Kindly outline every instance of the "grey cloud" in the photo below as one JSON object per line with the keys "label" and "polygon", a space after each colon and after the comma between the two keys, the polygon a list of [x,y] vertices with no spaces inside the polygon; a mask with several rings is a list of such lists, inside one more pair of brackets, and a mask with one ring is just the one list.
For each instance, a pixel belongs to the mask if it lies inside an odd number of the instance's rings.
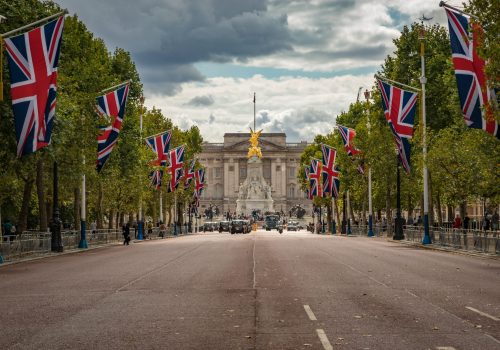
{"label": "grey cloud", "polygon": [[208,95],[204,96],[197,96],[191,99],[186,105],[188,105],[196,107],[209,106],[214,104],[214,99],[211,95]]}

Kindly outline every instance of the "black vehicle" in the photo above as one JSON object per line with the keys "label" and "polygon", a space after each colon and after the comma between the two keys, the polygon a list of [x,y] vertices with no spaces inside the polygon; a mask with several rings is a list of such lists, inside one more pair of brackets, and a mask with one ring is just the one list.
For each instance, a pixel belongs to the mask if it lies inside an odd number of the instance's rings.
{"label": "black vehicle", "polygon": [[214,230],[214,223],[212,222],[205,222],[203,226],[203,232],[213,232]]}
{"label": "black vehicle", "polygon": [[248,228],[247,225],[244,220],[233,220],[231,223],[231,234],[240,233],[246,233],[248,232]]}
{"label": "black vehicle", "polygon": [[266,231],[270,231],[274,229],[278,230],[280,234],[281,233],[283,232],[283,227],[280,216],[275,214],[271,214],[273,215],[266,215],[264,221],[264,227]]}
{"label": "black vehicle", "polygon": [[218,230],[220,233],[223,232],[230,232],[230,229],[231,225],[229,221],[221,221],[219,224]]}
{"label": "black vehicle", "polygon": [[246,233],[248,233],[252,231],[252,225],[250,221],[248,220],[244,220],[244,224],[246,227]]}

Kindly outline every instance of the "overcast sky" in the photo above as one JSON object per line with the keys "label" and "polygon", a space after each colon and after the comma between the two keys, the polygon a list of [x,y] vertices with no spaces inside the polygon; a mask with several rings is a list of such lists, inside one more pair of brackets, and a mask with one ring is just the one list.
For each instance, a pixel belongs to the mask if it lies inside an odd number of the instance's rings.
{"label": "overcast sky", "polygon": [[330,132],[337,115],[355,101],[359,86],[370,87],[373,82],[373,75],[380,67],[386,55],[394,50],[392,40],[398,36],[403,25],[410,24],[423,14],[434,18],[431,23],[445,23],[445,12],[438,6],[439,0],[164,0],[56,0],[60,5],[79,17],[96,36],[103,38],[111,51],[117,46],[131,52],[144,85],[147,106],[160,108],[163,113],[183,128],[198,124],[206,141],[221,142],[224,132],[248,131],[248,126],[253,125],[253,92],[257,93],[257,126],[267,132],[287,132],[289,142],[310,141],[316,134]]}

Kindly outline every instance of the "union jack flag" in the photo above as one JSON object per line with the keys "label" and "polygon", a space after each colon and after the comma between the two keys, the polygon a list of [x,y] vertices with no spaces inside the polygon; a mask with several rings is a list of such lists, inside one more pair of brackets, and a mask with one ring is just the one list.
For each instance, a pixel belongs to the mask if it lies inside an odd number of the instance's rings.
{"label": "union jack flag", "polygon": [[192,179],[194,179],[195,175],[194,166],[195,168],[195,162],[193,159],[190,163],[190,165],[184,169],[184,188],[186,189],[188,188],[190,184]]}
{"label": "union jack flag", "polygon": [[152,136],[145,139],[146,144],[156,153],[157,158],[150,163],[151,165],[162,166],[166,166],[167,162],[168,154],[168,150],[169,150],[172,133],[170,130],[166,132],[159,135]]}
{"label": "union jack flag", "polygon": [[382,102],[385,116],[395,140],[403,167],[408,174],[410,173],[410,145],[409,140],[413,135],[413,127],[416,109],[417,93],[404,90],[391,85],[377,78],[377,82],[382,96]]}
{"label": "union jack flag", "polygon": [[337,125],[338,129],[343,141],[345,150],[349,156],[353,156],[357,154],[361,153],[361,151],[355,148],[353,144],[353,139],[354,139],[356,135],[356,131],[354,129],[346,127],[341,125]]}
{"label": "union jack flag", "polygon": [[64,21],[64,15],[59,18],[25,33],[5,39],[10,71],[12,101],[17,143],[17,157],[32,153],[50,144],[55,114],[57,88],[58,64]]}
{"label": "union jack flag", "polygon": [[323,177],[323,193],[325,197],[328,194],[338,199],[338,194],[340,181],[339,177],[340,173],[336,167],[335,168],[336,150],[331,147],[321,143],[323,165],[322,169]]}
{"label": "union jack flag", "polygon": [[[309,166],[304,166],[305,176],[305,180],[306,178],[307,183],[310,183],[309,174]],[[307,187],[306,192],[305,190],[308,199],[313,200],[312,192],[309,187],[308,189]]]}
{"label": "union jack flag", "polygon": [[199,206],[199,198],[200,198],[205,185],[205,169],[200,169],[194,172],[195,179],[194,196]]}
{"label": "union jack flag", "polygon": [[[470,22],[468,17],[449,9],[445,9],[448,19],[452,56],[460,101],[463,114],[464,120],[468,127],[473,128],[482,129],[500,139],[500,130],[499,125],[494,116],[493,108],[496,97],[495,93],[487,87],[486,77],[484,73],[485,62],[477,53],[477,46],[478,38],[482,33],[482,28],[475,24]],[[474,27],[471,34],[470,27]],[[485,110],[481,109],[486,106]]]}
{"label": "union jack flag", "polygon": [[[361,151],[355,148],[353,144],[353,139],[354,139],[356,135],[356,131],[354,129],[339,125],[337,125],[343,141],[345,150],[346,150],[347,154],[351,157],[357,154],[361,153]],[[364,169],[362,165],[360,164],[359,163],[357,169],[359,173],[363,175],[364,173]],[[354,159],[352,159],[353,161],[354,163]]]}
{"label": "union jack flag", "polygon": [[121,129],[125,112],[125,108],[129,91],[129,85],[128,83],[115,90],[96,98],[97,103],[96,108],[99,115],[108,119],[109,117],[111,124],[106,127],[100,127],[101,132],[98,136],[98,151],[96,168],[99,173],[109,157],[118,139],[119,133]]}
{"label": "union jack flag", "polygon": [[151,186],[157,190],[159,190],[161,186],[162,182],[163,172],[163,170],[155,170],[151,172],[149,176],[151,182]]}
{"label": "union jack flag", "polygon": [[167,168],[170,175],[170,180],[168,190],[170,192],[174,192],[177,188],[180,181],[182,177],[183,169],[184,152],[185,146],[181,146],[169,151],[169,158],[170,164]]}
{"label": "union jack flag", "polygon": [[322,182],[322,166],[321,161],[315,159],[311,159],[311,165],[309,171],[309,176],[310,190],[309,197],[323,197]]}

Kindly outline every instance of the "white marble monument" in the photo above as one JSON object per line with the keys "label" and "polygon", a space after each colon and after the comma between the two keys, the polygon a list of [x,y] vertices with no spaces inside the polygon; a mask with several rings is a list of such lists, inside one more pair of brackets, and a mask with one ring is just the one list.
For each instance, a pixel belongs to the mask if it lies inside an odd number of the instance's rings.
{"label": "white marble monument", "polygon": [[236,202],[237,205],[236,210],[237,214],[251,215],[253,210],[260,210],[262,213],[274,211],[273,204],[273,200],[271,194],[271,188],[264,179],[263,172],[263,164],[261,160],[258,156],[254,155],[248,159],[247,166],[247,177],[243,183],[239,187],[238,198]]}

